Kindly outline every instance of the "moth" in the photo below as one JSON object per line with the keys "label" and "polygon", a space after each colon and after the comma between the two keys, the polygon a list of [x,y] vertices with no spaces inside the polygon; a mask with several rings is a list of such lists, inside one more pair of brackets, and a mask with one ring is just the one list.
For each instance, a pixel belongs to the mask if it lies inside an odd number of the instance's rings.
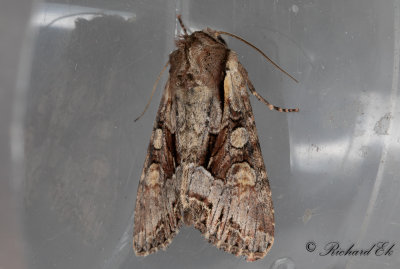
{"label": "moth", "polygon": [[134,220],[133,247],[136,255],[145,256],[169,245],[183,223],[187,225],[192,225],[200,231],[208,241],[218,248],[239,256],[245,256],[247,261],[254,261],[264,257],[272,246],[274,239],[274,212],[268,178],[261,152],[254,118],[247,89],[270,108],[283,112],[295,112],[299,109],[285,109],[274,106],[258,94],[249,79],[247,72],[238,60],[236,53],[229,49],[221,34],[225,34],[238,38],[253,47],[250,43],[230,33],[208,29],[189,34],[178,15],[179,21],[184,33],[176,42],[177,49],[170,54],[168,63],[170,67],[168,80],[166,84],[156,118],[138,188]]}

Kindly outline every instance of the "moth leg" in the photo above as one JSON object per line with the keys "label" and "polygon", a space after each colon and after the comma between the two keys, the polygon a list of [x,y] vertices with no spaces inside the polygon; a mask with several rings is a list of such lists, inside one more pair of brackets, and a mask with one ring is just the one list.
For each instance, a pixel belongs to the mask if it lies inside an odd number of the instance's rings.
{"label": "moth leg", "polygon": [[276,110],[280,112],[298,112],[299,110],[299,108],[283,108],[274,105],[269,102],[258,93],[248,77],[248,74],[244,67],[239,63],[239,66],[238,64],[240,74],[242,75],[245,80],[248,87],[251,93],[260,101],[266,105],[267,105],[270,110]]}

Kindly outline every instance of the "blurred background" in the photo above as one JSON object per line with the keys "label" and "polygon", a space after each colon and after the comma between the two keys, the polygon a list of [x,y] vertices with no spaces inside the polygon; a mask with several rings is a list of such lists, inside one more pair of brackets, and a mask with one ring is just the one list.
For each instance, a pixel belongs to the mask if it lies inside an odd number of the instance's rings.
{"label": "blurred background", "polygon": [[[400,166],[399,74],[400,58],[400,0],[376,1],[371,0],[307,1],[293,0],[171,1],[97,0],[17,1],[3,0],[0,12],[0,199],[0,268],[269,268],[273,269],[312,268],[399,268],[400,264]],[[145,257],[136,257],[132,250],[133,215],[137,188],[153,124],[167,74],[162,79],[148,111],[138,122],[132,121],[143,111],[155,80],[174,48],[174,39],[179,30],[175,17],[180,14],[191,32],[208,27],[237,34],[256,45],[298,80],[297,85],[267,62],[254,50],[237,40],[226,38],[230,48],[237,52],[258,92],[277,106],[301,108],[299,113],[279,113],[271,110],[251,96],[260,142],[270,182],[275,210],[276,229],[274,246],[264,259],[251,263],[219,250],[206,242],[199,232],[191,227],[183,227],[168,249]],[[324,255],[330,242],[337,242],[343,251],[354,245],[353,250],[374,249],[367,255]],[[380,241],[384,246],[385,252],[376,252]]]}

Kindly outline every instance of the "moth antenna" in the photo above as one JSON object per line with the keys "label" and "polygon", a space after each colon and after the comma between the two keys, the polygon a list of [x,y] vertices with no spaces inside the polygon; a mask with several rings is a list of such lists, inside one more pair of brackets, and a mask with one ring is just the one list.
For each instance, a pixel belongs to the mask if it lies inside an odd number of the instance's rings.
{"label": "moth antenna", "polygon": [[299,112],[299,108],[282,108],[274,105],[270,103],[258,93],[255,89],[255,88],[251,82],[248,78],[248,74],[244,67],[240,64],[239,65],[239,70],[243,77],[245,78],[246,82],[247,85],[251,93],[260,101],[266,105],[267,105],[270,110],[276,110],[280,112]]}
{"label": "moth antenna", "polygon": [[150,104],[153,96],[154,94],[159,81],[160,80],[163,73],[166,69],[169,63],[169,61],[168,61],[159,74],[156,80],[152,90],[151,95],[143,111],[134,121],[135,122],[137,121],[144,115]]}
{"label": "moth antenna", "polygon": [[181,15],[179,15],[181,14],[177,15],[177,18],[181,27],[183,30],[185,35],[189,35],[188,34],[187,30],[184,24],[183,23],[182,18],[181,20]]}
{"label": "moth antenna", "polygon": [[266,58],[269,62],[286,75],[290,78],[297,83],[299,81],[292,76],[286,71],[277,64],[271,59],[261,50],[246,40],[234,34],[228,32],[220,31],[215,32],[218,34],[222,34],[230,36],[239,40],[243,42],[251,47],[257,51]]}

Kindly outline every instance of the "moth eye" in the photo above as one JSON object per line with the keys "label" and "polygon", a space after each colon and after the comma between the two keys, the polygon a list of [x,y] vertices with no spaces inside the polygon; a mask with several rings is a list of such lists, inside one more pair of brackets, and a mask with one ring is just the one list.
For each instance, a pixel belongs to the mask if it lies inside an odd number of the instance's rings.
{"label": "moth eye", "polygon": [[193,80],[194,79],[193,74],[189,73],[188,72],[187,76],[189,80]]}

